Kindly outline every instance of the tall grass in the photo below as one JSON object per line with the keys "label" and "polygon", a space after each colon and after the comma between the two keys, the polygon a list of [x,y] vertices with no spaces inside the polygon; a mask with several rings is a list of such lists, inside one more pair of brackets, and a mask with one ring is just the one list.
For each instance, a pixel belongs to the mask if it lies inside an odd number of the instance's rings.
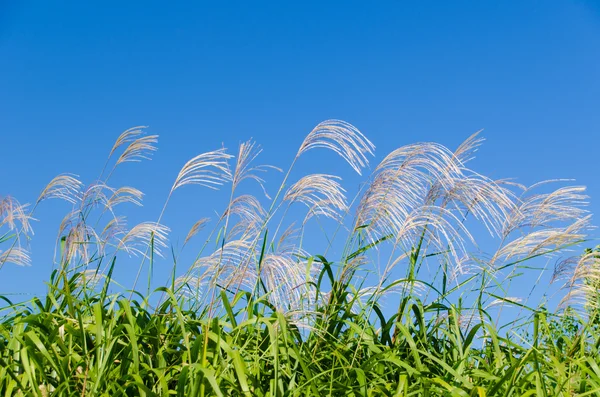
{"label": "tall grass", "polygon": [[[156,219],[128,227],[118,210],[124,205],[142,205],[142,192],[130,186],[111,187],[111,178],[121,164],[146,159],[156,150],[157,136],[144,134],[144,126],[127,130],[118,138],[97,181],[87,186],[72,175],[59,175],[44,188],[32,208],[6,196],[0,205],[0,264],[30,265],[27,244],[36,207],[48,199],[63,199],[73,206],[59,226],[55,264],[45,297],[15,303],[4,297],[0,327],[0,392],[4,395],[145,395],[247,395],[532,396],[600,395],[598,307],[599,251],[574,252],[588,239],[589,219],[584,188],[555,181],[525,187],[508,180],[492,180],[466,167],[482,141],[476,133],[453,151],[436,143],[419,143],[395,149],[377,165],[355,197],[349,199],[339,176],[313,173],[294,180],[296,165],[309,150],[330,149],[361,175],[376,147],[354,126],[334,119],[319,124],[307,135],[273,196],[267,194],[264,177],[276,167],[257,164],[260,148],[252,141],[242,143],[235,157],[222,148],[201,154],[183,164]],[[227,190],[228,201],[214,222],[205,217],[194,224],[177,253],[168,240],[170,229],[161,223],[172,196],[192,186]],[[535,300],[535,281],[551,279],[561,287],[557,311]],[[129,289],[119,289],[113,280],[114,268],[133,257],[139,258],[138,274]],[[173,261],[171,279],[158,289],[151,290],[153,269],[168,251]],[[258,183],[266,198],[248,194],[244,187]],[[182,250],[193,250],[196,259],[186,262]]]}

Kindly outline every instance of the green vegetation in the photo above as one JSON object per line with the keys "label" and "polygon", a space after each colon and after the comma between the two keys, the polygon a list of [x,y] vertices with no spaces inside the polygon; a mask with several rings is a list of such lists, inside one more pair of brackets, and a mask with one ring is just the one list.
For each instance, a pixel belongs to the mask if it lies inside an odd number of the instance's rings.
{"label": "green vegetation", "polygon": [[[30,222],[38,204],[57,197],[74,205],[60,226],[55,270],[50,274],[47,296],[20,303],[0,298],[0,396],[107,396],[111,395],[152,396],[308,396],[593,396],[600,395],[598,304],[599,250],[586,250],[582,255],[564,259],[566,251],[587,241],[588,216],[582,187],[566,187],[534,193],[548,184],[527,188],[504,181],[493,181],[465,167],[482,140],[475,135],[454,151],[429,143],[406,146],[391,153],[375,169],[362,191],[349,204],[337,176],[314,174],[291,181],[293,167],[306,152],[318,147],[332,149],[360,173],[375,147],[349,123],[328,120],[315,128],[303,142],[277,193],[264,208],[257,197],[240,193],[242,181],[264,184],[259,173],[273,167],[253,165],[260,150],[251,141],[242,144],[231,169],[229,163],[233,157],[223,149],[203,154],[186,163],[174,182],[158,220],[127,228],[116,210],[123,204],[140,204],[142,192],[130,187],[112,188],[107,184],[119,164],[146,158],[155,150],[156,136],[145,136],[141,127],[125,131],[117,141],[98,181],[86,187],[72,175],[61,175],[48,184],[31,210],[10,197],[3,198],[0,214],[0,269],[6,264],[28,265],[30,261],[25,245],[31,233]],[[183,250],[192,248],[208,219],[194,223],[180,251],[167,244],[168,228],[160,223],[174,192],[191,183],[215,188],[230,184],[229,201],[186,267]],[[562,299],[556,312],[545,309],[545,302],[529,303],[530,290],[511,297],[511,286],[525,276],[540,280],[547,273],[559,286]],[[142,260],[131,290],[122,289],[113,279],[116,267],[136,256]],[[167,248],[171,248],[172,279],[152,292],[152,270]],[[484,252],[483,234],[493,239],[494,252]],[[135,292],[144,272],[149,278],[144,292]],[[325,240],[318,253],[308,253],[308,247]],[[560,258],[553,269],[546,268],[551,257]],[[289,225],[299,219],[297,230]]]}

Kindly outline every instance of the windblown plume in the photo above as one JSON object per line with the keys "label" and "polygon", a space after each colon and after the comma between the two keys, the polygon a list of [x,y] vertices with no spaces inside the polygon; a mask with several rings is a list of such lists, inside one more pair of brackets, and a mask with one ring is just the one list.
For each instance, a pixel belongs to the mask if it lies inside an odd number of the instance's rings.
{"label": "windblown plume", "polygon": [[92,255],[96,253],[101,256],[103,245],[101,239],[97,234],[94,228],[88,225],[80,217],[80,213],[76,211],[67,215],[61,224],[59,234],[63,242],[61,263],[66,264],[72,264],[76,259],[80,259],[82,264],[88,264]]}
{"label": "windblown plume", "polygon": [[10,230],[14,230],[17,226],[17,222],[20,224],[22,232],[28,234],[32,232],[30,224],[31,217],[26,212],[28,204],[21,205],[17,200],[9,196],[0,199],[0,227],[7,224]]}
{"label": "windblown plume", "polygon": [[509,216],[514,213],[517,207],[515,203],[515,195],[511,190],[502,185],[502,181],[493,181],[477,174],[466,174],[461,178],[454,178],[447,190],[442,189],[439,183],[431,188],[426,199],[429,204],[437,203],[442,207],[455,211],[465,219],[469,214],[473,216],[484,225],[492,236],[502,236],[504,223]]}
{"label": "windblown plume", "polygon": [[223,217],[229,217],[233,215],[239,217],[239,221],[233,226],[229,232],[229,237],[237,235],[243,236],[242,239],[257,235],[264,220],[266,213],[258,199],[251,195],[241,195],[232,200],[227,209]]}
{"label": "windblown plume", "polygon": [[87,209],[91,209],[97,206],[101,205],[107,207],[108,199],[106,195],[105,190],[111,190],[107,185],[101,182],[100,182],[89,185],[82,193],[80,209],[83,211]]}
{"label": "windblown plume", "polygon": [[147,126],[136,126],[138,127],[133,127],[125,131],[119,136],[110,152],[109,157],[111,157],[118,148],[134,140],[143,133],[143,129],[147,128]]}
{"label": "windblown plume", "polygon": [[218,150],[204,153],[195,157],[187,162],[180,171],[171,190],[171,192],[185,185],[191,184],[195,184],[214,189],[232,179],[232,177],[227,160],[233,157],[226,153],[225,149]]}
{"label": "windblown plume", "polygon": [[3,265],[5,263],[12,263],[19,266],[31,266],[31,260],[29,255],[27,251],[19,247],[14,247],[4,252],[0,251],[0,265]]}
{"label": "windblown plume", "polygon": [[512,240],[500,248],[489,263],[493,267],[499,260],[508,261],[514,261],[518,259],[544,255],[557,254],[568,247],[582,242],[586,236],[586,231],[590,227],[589,222],[591,217],[589,216],[578,220],[568,226],[562,227],[548,227],[543,229],[532,231]]}
{"label": "windblown plume", "polygon": [[312,300],[310,296],[306,296],[307,288],[302,288],[309,284],[314,280],[316,267],[314,266],[307,271],[307,264],[298,258],[302,256],[307,256],[305,252],[294,252],[272,253],[268,254],[264,257],[260,267],[260,277],[267,291],[270,302],[281,311],[291,311],[300,309],[305,298]]}
{"label": "windblown plume", "polygon": [[579,308],[582,313],[600,309],[600,252],[597,247],[595,250],[588,249],[585,254],[579,257],[572,257],[557,263],[552,282],[563,281],[563,289],[568,291],[558,306],[564,308],[571,307],[573,310]]}
{"label": "windblown plume", "polygon": [[296,157],[300,156],[311,149],[320,147],[332,150],[345,159],[356,172],[361,176],[361,169],[368,165],[367,155],[373,155],[375,147],[358,129],[350,124],[340,120],[327,120],[317,125],[308,135],[300,147]]}
{"label": "windblown plume", "polygon": [[260,265],[254,262],[253,245],[246,240],[235,240],[228,243],[208,257],[200,258],[194,265],[188,275],[178,278],[177,283],[181,288],[182,292],[197,299],[207,296],[207,291],[216,288],[234,291],[240,289],[248,291],[252,291],[258,286],[260,276],[261,284],[266,289],[269,301],[282,310],[296,310],[303,297],[303,291],[301,287],[311,280],[315,273],[314,268],[308,269],[309,279],[307,281],[307,265],[297,259],[307,254],[300,251],[289,251],[266,254]]}
{"label": "windblown plume", "polygon": [[459,165],[463,166],[472,159],[474,154],[485,140],[479,136],[482,130],[476,132],[469,137],[455,150],[454,155],[456,159],[459,163]]}
{"label": "windblown plume", "polygon": [[[445,253],[440,259],[450,257],[454,266],[448,271],[456,275],[469,271],[461,266],[469,256],[464,242],[476,243],[463,222],[469,214],[484,224],[493,236],[502,236],[505,218],[516,210],[515,195],[501,183],[490,180],[466,168],[464,164],[482,140],[473,135],[464,142],[454,153],[441,145],[433,143],[423,143],[405,146],[395,150],[378,165],[373,178],[358,205],[355,229],[364,227],[373,242],[384,236],[394,236],[396,246],[401,247],[403,252],[409,252],[413,247],[421,246],[421,257],[431,250]],[[387,265],[384,275],[388,275],[392,265]]]}
{"label": "windblown plume", "polygon": [[266,197],[270,198],[267,193],[264,186],[265,180],[258,176],[258,172],[265,172],[270,168],[281,171],[279,168],[267,165],[263,165],[251,166],[251,164],[258,156],[262,151],[258,145],[251,141],[246,141],[248,142],[241,143],[239,147],[239,152],[236,163],[235,171],[232,176],[232,189],[236,190],[239,184],[246,179],[251,179],[257,182],[261,187]]}
{"label": "windblown plume", "polygon": [[161,249],[166,248],[167,246],[167,235],[170,230],[168,227],[154,222],[143,222],[133,227],[122,239],[118,248],[123,250],[131,254],[145,256],[149,248],[153,246],[154,251],[157,255],[162,256]]}
{"label": "windblown plume", "polygon": [[203,229],[204,227],[210,220],[209,218],[203,218],[194,223],[194,224],[190,230],[189,231],[185,239],[184,244],[185,245],[187,244],[190,239],[194,237],[197,233]]}
{"label": "windblown plume", "polygon": [[119,204],[128,202],[138,206],[142,206],[142,199],[144,194],[139,190],[135,188],[125,186],[113,191],[113,193],[107,202],[107,208],[112,210],[115,206]]}
{"label": "windblown plume", "polygon": [[312,174],[302,178],[288,189],[284,197],[284,201],[304,203],[310,210],[306,217],[305,221],[313,215],[322,215],[337,220],[339,220],[344,213],[348,211],[344,190],[338,181],[340,177],[323,174]]}
{"label": "windblown plume", "polygon": [[83,185],[75,176],[64,174],[56,177],[47,185],[38,198],[36,203],[49,199],[56,198],[64,200],[70,203],[75,204],[81,200],[81,196],[82,194],[81,189]]}
{"label": "windblown plume", "polygon": [[430,185],[432,180],[439,182],[446,188],[448,186],[446,182],[452,180],[452,177],[461,175],[461,167],[456,161],[456,156],[449,150],[445,147],[436,143],[418,143],[399,148],[390,153],[376,168],[375,172],[386,169],[397,170],[402,175],[411,176],[415,178],[421,179],[420,184]]}
{"label": "windblown plume", "polygon": [[[101,234],[101,238],[104,245],[114,239],[118,239],[118,235],[119,236],[126,234],[126,218],[123,216],[118,216],[112,218],[105,226]],[[117,246],[120,242],[120,239],[118,241]]]}
{"label": "windblown plume", "polygon": [[588,196],[584,194],[586,187],[578,186],[573,186],[563,187],[549,193],[531,195],[527,196],[528,193],[543,184],[553,183],[557,181],[546,181],[532,186],[524,192],[525,197],[520,200],[520,205],[507,217],[503,227],[503,235],[507,236],[514,231],[525,228],[529,228],[544,227],[556,222],[571,222],[580,219],[589,212],[581,207],[587,205]]}
{"label": "windblown plume", "polygon": [[234,240],[227,243],[222,247],[210,255],[196,260],[186,275],[179,277],[176,281],[178,288],[186,295],[199,299],[206,297],[206,292],[211,289],[219,287],[219,288],[238,287],[242,286],[250,290],[256,285],[256,279],[251,279],[247,271],[250,266],[248,262],[252,254],[252,244],[245,240]]}
{"label": "windblown plume", "polygon": [[299,229],[295,228],[295,224],[293,223],[288,226],[280,236],[278,242],[277,247],[279,251],[283,251],[288,249],[295,246],[293,242],[298,238]]}
{"label": "windblown plume", "polygon": [[125,150],[121,155],[117,161],[115,165],[117,165],[126,162],[138,162],[144,159],[148,159],[149,160],[152,153],[158,149],[155,145],[158,141],[158,135],[150,135],[137,138],[130,143]]}

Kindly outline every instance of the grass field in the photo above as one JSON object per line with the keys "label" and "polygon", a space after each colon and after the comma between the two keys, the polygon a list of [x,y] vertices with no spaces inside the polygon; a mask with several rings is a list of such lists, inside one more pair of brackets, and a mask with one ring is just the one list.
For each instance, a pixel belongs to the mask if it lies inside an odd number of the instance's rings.
{"label": "grass field", "polygon": [[[275,167],[256,165],[260,149],[254,142],[243,142],[234,156],[221,149],[199,155],[186,163],[174,180],[162,211],[155,220],[127,227],[119,212],[121,207],[141,205],[142,193],[131,186],[112,187],[108,184],[121,163],[146,159],[156,150],[157,136],[145,134],[142,127],[127,130],[118,138],[97,181],[87,186],[71,175],[60,175],[49,183],[32,206],[22,205],[10,196],[3,197],[0,212],[0,266],[31,265],[27,245],[36,208],[50,198],[65,200],[73,206],[59,227],[55,268],[49,276],[47,296],[17,303],[0,296],[0,395],[11,396],[140,396],[299,396],[600,396],[598,288],[600,280],[599,251],[588,249],[590,221],[583,187],[544,183],[528,188],[506,180],[494,181],[466,167],[482,140],[475,134],[454,151],[434,143],[419,143],[395,149],[376,166],[355,198],[348,199],[338,176],[313,173],[292,181],[292,170],[303,154],[316,148],[327,149],[342,157],[359,175],[366,167],[375,147],[353,125],[333,119],[316,126],[302,143],[276,194],[267,199],[244,193],[243,185],[263,185],[263,172]],[[228,190],[229,200],[216,220],[200,219],[187,234],[182,248],[198,253],[190,263],[182,263],[168,239],[169,228],[161,223],[171,197],[189,185]],[[511,285],[519,285],[519,278],[547,274],[560,289],[559,305],[550,311],[543,302],[535,302],[529,289],[513,297]],[[123,261],[138,257],[140,265],[133,285],[121,288],[113,278],[114,271]],[[172,277],[157,289],[151,288],[151,271],[160,256],[172,258]],[[304,247],[322,240],[322,251],[310,252]],[[552,262],[552,268],[537,265]]]}

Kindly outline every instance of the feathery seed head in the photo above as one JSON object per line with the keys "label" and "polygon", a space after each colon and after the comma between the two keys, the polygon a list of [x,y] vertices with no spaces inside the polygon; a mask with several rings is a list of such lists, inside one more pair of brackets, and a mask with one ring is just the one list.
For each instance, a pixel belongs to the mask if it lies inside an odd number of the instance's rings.
{"label": "feathery seed head", "polygon": [[47,199],[51,199],[56,198],[64,200],[70,203],[75,204],[81,200],[82,194],[81,190],[83,185],[74,175],[63,174],[56,177],[47,185],[38,198],[36,203],[39,203]]}
{"label": "feathery seed head", "polygon": [[304,222],[314,215],[322,215],[333,219],[338,220],[348,211],[348,206],[346,202],[345,191],[337,180],[342,179],[336,176],[323,174],[312,174],[302,178],[289,188],[284,196],[284,201],[304,203],[309,209],[309,211]]}
{"label": "feathery seed head", "polygon": [[206,224],[210,221],[210,218],[203,218],[194,223],[194,224],[190,230],[189,231],[184,241],[184,245],[186,245],[189,240],[194,237],[197,233],[203,229]]}
{"label": "feathery seed head", "polygon": [[109,157],[111,157],[118,148],[134,140],[143,133],[143,130],[148,126],[138,126],[129,129],[125,131],[119,136],[110,152]]}
{"label": "feathery seed head", "polygon": [[304,153],[314,148],[326,148],[332,150],[345,159],[356,172],[361,176],[361,169],[368,165],[368,160],[367,155],[373,155],[375,147],[356,127],[346,122],[339,120],[327,120],[317,125],[308,135],[300,147],[296,157],[300,156]]}
{"label": "feathery seed head", "polygon": [[150,135],[137,138],[130,143],[125,150],[118,159],[115,165],[118,165],[125,162],[139,162],[144,159],[150,160],[152,153],[157,150],[156,144],[158,141],[158,135]]}
{"label": "feathery seed head", "polygon": [[169,227],[153,222],[143,222],[133,227],[129,232],[125,234],[120,243],[117,249],[122,249],[130,254],[146,256],[145,250],[152,246],[154,247],[154,251],[157,255],[162,256],[161,249],[166,248],[167,246],[167,236],[170,231]]}
{"label": "feathery seed head", "polygon": [[217,190],[219,186],[233,179],[229,167],[228,160],[233,157],[225,152],[225,148],[201,154],[187,162],[180,171],[171,190],[171,192],[185,185],[191,184],[195,184]]}
{"label": "feathery seed head", "polygon": [[32,233],[30,222],[33,218],[25,212],[27,211],[28,204],[21,205],[17,200],[9,196],[2,198],[0,196],[0,227],[7,225],[10,230],[14,230],[17,226],[17,221],[20,225],[23,233],[27,234]]}
{"label": "feathery seed head", "polygon": [[19,247],[13,247],[6,251],[0,251],[0,265],[7,263],[12,263],[19,266],[31,266],[31,259],[27,251]]}

